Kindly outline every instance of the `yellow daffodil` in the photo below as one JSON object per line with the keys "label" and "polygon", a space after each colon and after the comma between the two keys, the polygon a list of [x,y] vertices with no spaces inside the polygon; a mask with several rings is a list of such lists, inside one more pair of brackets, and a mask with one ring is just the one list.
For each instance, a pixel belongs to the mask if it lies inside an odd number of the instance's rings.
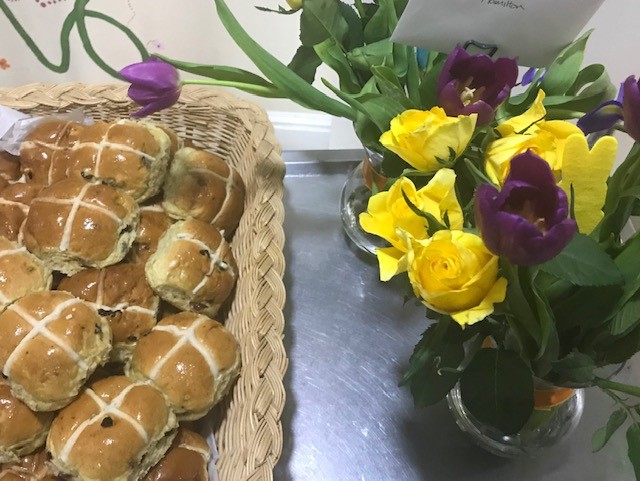
{"label": "yellow daffodil", "polygon": [[429,239],[420,240],[407,238],[411,246],[407,255],[407,267],[409,278],[415,293],[431,309],[448,314],[463,327],[482,320],[494,311],[494,304],[501,302],[505,299],[507,283],[505,278],[498,277],[498,258],[489,252],[481,238],[473,234],[460,231],[441,230],[437,232]]}
{"label": "yellow daffodil", "polygon": [[485,166],[487,174],[494,183],[502,185],[509,173],[510,160],[517,155],[529,150],[541,157],[550,165],[554,173],[559,178],[562,167],[558,154],[567,138],[574,134],[582,134],[581,130],[570,122],[556,120],[548,121],[544,120],[547,111],[542,103],[545,97],[544,91],[540,91],[533,105],[522,115],[511,118],[499,125],[497,129],[502,137],[489,144],[486,151]]}
{"label": "yellow daffodil", "polygon": [[406,269],[405,258],[408,249],[403,232],[416,239],[427,239],[427,220],[413,212],[403,197],[402,192],[419,209],[432,215],[443,223],[446,214],[452,229],[463,229],[463,215],[455,193],[455,172],[450,169],[440,169],[427,185],[418,190],[410,179],[403,177],[394,183],[388,191],[380,192],[370,198],[367,211],[361,214],[359,220],[363,230],[387,240],[392,247],[377,250],[381,280],[385,281]]}
{"label": "yellow daffodil", "polygon": [[583,134],[575,134],[568,137],[559,154],[562,165],[562,179],[559,185],[565,192],[570,200],[572,186],[575,218],[581,233],[588,234],[595,228],[604,215],[602,211],[607,191],[607,181],[616,157],[618,142],[613,136],[606,136],[599,139],[590,151],[587,140]]}
{"label": "yellow daffodil", "polygon": [[380,139],[381,144],[391,151],[395,153],[417,170],[428,172],[438,171],[442,166],[437,159],[445,161],[451,160],[451,153],[454,152],[456,158],[464,152],[473,134],[476,124],[477,114],[472,114],[468,116],[448,117],[443,109],[439,107],[433,107],[430,111],[408,110],[391,120],[390,130],[384,133]]}

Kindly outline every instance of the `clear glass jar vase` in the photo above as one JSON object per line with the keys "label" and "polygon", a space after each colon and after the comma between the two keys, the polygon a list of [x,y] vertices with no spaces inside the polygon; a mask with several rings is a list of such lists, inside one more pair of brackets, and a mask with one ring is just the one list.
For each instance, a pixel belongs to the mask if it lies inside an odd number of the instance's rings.
{"label": "clear glass jar vase", "polygon": [[383,188],[387,180],[382,173],[382,165],[383,155],[368,148],[363,151],[364,159],[350,173],[343,187],[340,202],[340,211],[343,227],[347,235],[357,248],[368,254],[374,255],[377,248],[386,246],[385,241],[378,237],[367,233],[360,227],[359,220],[360,214],[366,211],[374,182],[379,190]]}
{"label": "clear glass jar vase", "polygon": [[514,458],[522,455],[535,456],[546,448],[553,446],[570,435],[579,423],[584,409],[584,390],[561,388],[539,384],[536,387],[536,406],[529,420],[521,431],[513,435],[505,435],[495,428],[479,421],[467,410],[463,403],[459,383],[447,396],[448,406],[458,426],[463,432],[467,433],[478,446],[495,455],[508,458]]}

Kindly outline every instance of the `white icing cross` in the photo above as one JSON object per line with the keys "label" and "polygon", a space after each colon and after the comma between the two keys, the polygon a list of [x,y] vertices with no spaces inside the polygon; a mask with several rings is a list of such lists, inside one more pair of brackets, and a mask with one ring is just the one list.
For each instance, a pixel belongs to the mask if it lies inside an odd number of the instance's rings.
{"label": "white icing cross", "polygon": [[22,338],[5,363],[3,369],[3,373],[6,377],[10,376],[11,368],[21,352],[25,349],[30,340],[41,334],[61,349],[77,364],[80,369],[86,373],[88,370],[88,366],[78,353],[74,350],[63,340],[49,330],[48,325],[52,322],[58,320],[62,312],[67,308],[74,305],[83,303],[79,299],[73,298],[59,303],[53,310],[42,319],[38,320],[32,316],[21,307],[14,303],[6,309],[16,312],[24,321],[31,325],[32,329]]}
{"label": "white icing cross", "polygon": [[221,250],[226,241],[222,238],[215,252],[212,252],[207,244],[187,233],[181,233],[176,236],[177,239],[193,243],[201,249],[199,250],[205,250],[209,258],[210,264],[209,268],[201,280],[192,291],[194,295],[201,289],[202,289],[213,273],[216,266],[227,271],[231,277],[235,276],[232,267],[221,259]]}
{"label": "white icing cross", "polygon": [[203,357],[208,366],[213,377],[215,379],[219,371],[218,367],[210,352],[202,344],[195,335],[195,331],[198,327],[207,322],[211,322],[211,320],[204,316],[198,316],[197,320],[187,329],[182,329],[174,325],[158,325],[153,327],[152,331],[158,331],[169,332],[179,339],[174,345],[154,366],[148,376],[150,380],[154,381],[165,364],[180,348],[188,344],[198,351]]}
{"label": "white icing cross", "polygon": [[119,418],[127,422],[133,427],[143,440],[144,444],[148,444],[148,434],[140,422],[128,414],[120,410],[126,396],[133,388],[146,385],[143,383],[134,383],[126,387],[115,397],[108,403],[104,402],[92,389],[88,388],[84,391],[96,404],[100,408],[99,412],[82,422],[78,426],[69,437],[60,452],[59,457],[66,462],[71,451],[75,445],[78,439],[87,427],[99,421],[102,422],[105,416],[111,415]]}
{"label": "white icing cross", "polygon": [[116,222],[119,228],[123,220],[111,211],[101,206],[89,203],[83,200],[88,191],[92,186],[97,185],[87,182],[83,186],[78,194],[74,197],[70,199],[60,199],[48,197],[37,197],[32,201],[35,203],[48,203],[60,205],[70,205],[71,208],[65,222],[59,246],[59,251],[66,251],[69,247],[73,225],[80,207],[99,212],[107,216]]}

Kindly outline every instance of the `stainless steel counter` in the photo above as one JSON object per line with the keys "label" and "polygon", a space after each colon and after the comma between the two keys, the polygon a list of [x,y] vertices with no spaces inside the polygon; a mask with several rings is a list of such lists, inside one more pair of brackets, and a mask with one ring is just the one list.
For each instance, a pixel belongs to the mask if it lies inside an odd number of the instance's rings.
{"label": "stainless steel counter", "polygon": [[[359,152],[285,152],[287,167],[285,201],[286,262],[285,283],[287,287],[285,346],[291,359],[285,381],[287,400],[283,416],[284,450],[274,473],[275,480],[348,481],[394,481],[415,480],[438,481],[634,481],[631,466],[627,459],[624,431],[620,430],[601,453],[591,454],[591,434],[607,421],[612,405],[607,397],[592,389],[587,392],[584,416],[578,428],[568,440],[535,459],[505,460],[486,453],[471,442],[456,426],[444,402],[428,409],[414,410],[409,390],[397,385],[414,345],[429,323],[421,306],[403,305],[403,290],[398,282],[383,283],[379,281],[375,259],[362,255],[351,246],[342,229],[338,205],[341,189],[347,174],[358,159]],[[640,382],[640,366],[636,357],[617,377],[621,380]]]}

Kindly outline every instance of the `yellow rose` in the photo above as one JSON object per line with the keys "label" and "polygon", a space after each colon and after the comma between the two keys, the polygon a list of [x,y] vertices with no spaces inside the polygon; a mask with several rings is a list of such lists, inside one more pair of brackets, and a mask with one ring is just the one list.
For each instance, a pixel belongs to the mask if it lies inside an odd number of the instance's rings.
{"label": "yellow rose", "polygon": [[512,118],[500,124],[497,128],[502,137],[488,145],[485,156],[485,169],[490,179],[497,184],[502,185],[509,173],[510,167],[510,160],[517,155],[530,150],[548,162],[554,172],[559,179],[562,166],[558,153],[562,148],[568,137],[577,133],[582,134],[581,130],[576,126],[568,122],[559,120],[545,121],[546,110],[542,102],[545,97],[544,91],[540,91],[533,105],[524,114]]}
{"label": "yellow rose", "polygon": [[450,314],[453,319],[463,327],[482,320],[494,311],[494,304],[505,300],[507,282],[505,278],[498,277],[498,258],[489,252],[480,237],[466,232],[442,230],[437,232],[428,240],[408,239],[412,246],[407,255],[407,266],[409,278],[416,295],[421,298],[428,307],[436,311]]}
{"label": "yellow rose", "polygon": [[289,5],[291,9],[296,10],[300,9],[302,6],[302,0],[286,0],[287,4]]}
{"label": "yellow rose", "polygon": [[448,117],[443,109],[439,107],[433,107],[430,111],[408,110],[391,120],[390,129],[380,137],[381,144],[391,151],[395,153],[417,170],[428,172],[438,171],[442,166],[437,159],[448,161],[451,156],[451,148],[455,153],[456,158],[463,153],[472,137],[476,125],[477,113],[469,116]]}
{"label": "yellow rose", "polygon": [[455,172],[450,169],[440,169],[427,185],[418,190],[410,179],[402,177],[392,185],[388,191],[380,192],[369,199],[367,212],[361,214],[359,220],[363,230],[387,240],[393,247],[377,250],[381,280],[386,281],[395,275],[406,270],[404,258],[408,248],[405,241],[405,236],[398,233],[407,233],[415,239],[427,239],[427,220],[413,212],[403,197],[403,191],[411,202],[419,209],[429,213],[442,222],[447,214],[452,229],[463,229],[463,215],[455,193]]}

